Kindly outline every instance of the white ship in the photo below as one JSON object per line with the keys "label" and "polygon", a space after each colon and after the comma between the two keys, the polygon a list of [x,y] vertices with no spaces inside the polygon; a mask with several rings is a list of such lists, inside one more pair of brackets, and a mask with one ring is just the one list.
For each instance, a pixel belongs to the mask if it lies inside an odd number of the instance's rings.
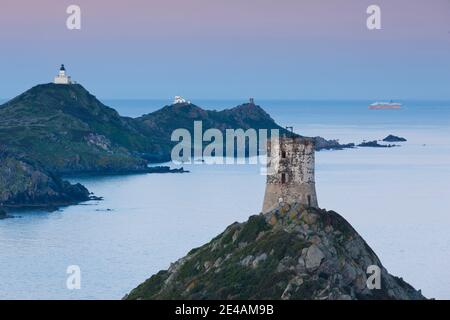
{"label": "white ship", "polygon": [[373,110],[388,109],[401,109],[402,105],[403,104],[391,101],[389,102],[376,102],[369,105],[369,109]]}

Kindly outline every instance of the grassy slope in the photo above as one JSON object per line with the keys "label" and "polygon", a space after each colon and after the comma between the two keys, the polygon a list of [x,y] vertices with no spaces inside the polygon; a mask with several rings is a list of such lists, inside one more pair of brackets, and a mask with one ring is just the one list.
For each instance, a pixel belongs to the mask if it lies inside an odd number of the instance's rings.
{"label": "grassy slope", "polygon": [[[135,169],[143,166],[144,162],[131,154],[130,150],[138,152],[149,148],[150,143],[148,138],[144,136],[134,127],[130,119],[120,117],[116,111],[103,105],[80,85],[63,86],[61,85],[47,84],[36,86],[0,107],[0,144],[7,146],[10,151],[25,154],[31,158],[38,161],[48,169],[57,172],[85,171]],[[103,136],[110,142],[110,147],[106,150],[96,145],[87,142],[87,137],[91,134]]]}

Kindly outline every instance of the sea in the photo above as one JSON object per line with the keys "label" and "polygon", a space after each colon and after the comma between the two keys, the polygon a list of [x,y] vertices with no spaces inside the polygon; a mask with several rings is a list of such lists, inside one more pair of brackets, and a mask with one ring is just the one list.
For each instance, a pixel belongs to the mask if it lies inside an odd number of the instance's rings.
{"label": "sea", "polygon": [[[266,177],[262,174],[261,165],[211,165],[196,162],[183,167],[191,172],[184,174],[151,174],[93,177],[70,177],[71,182],[80,182],[96,195],[105,199],[62,208],[53,212],[29,210],[12,213],[15,219],[0,220],[0,299],[120,299],[139,284],[160,270],[165,269],[192,249],[208,242],[235,221],[242,222],[261,211]],[[368,105],[374,101],[352,100],[329,101],[283,100],[256,100],[281,126],[293,126],[296,132],[308,136],[320,136],[346,143],[379,140],[391,134],[408,139],[395,148],[358,148],[339,151],[321,151],[316,154],[316,186],[320,206],[337,212],[347,219],[373,249],[391,274],[401,277],[430,298],[450,300],[450,101],[402,101],[404,107],[399,110],[369,110]],[[169,100],[105,100],[104,103],[116,109],[121,115],[135,117],[154,111],[168,104]],[[207,109],[220,110],[238,105],[243,101],[196,99],[192,102]],[[73,287],[73,265],[78,272],[79,288]]]}

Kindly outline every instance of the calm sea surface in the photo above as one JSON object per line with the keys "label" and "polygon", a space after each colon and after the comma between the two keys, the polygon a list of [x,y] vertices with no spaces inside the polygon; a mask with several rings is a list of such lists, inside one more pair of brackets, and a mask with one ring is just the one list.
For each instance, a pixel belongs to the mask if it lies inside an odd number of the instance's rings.
{"label": "calm sea surface", "polygon": [[[259,213],[262,203],[265,179],[257,165],[212,166],[197,164],[188,167],[190,174],[160,174],[89,178],[83,177],[71,179],[85,185],[98,196],[104,197],[104,201],[94,201],[61,209],[57,212],[27,211],[14,213],[17,219],[0,220],[0,299],[119,299],[142,281],[187,253],[190,249],[204,244],[235,221],[245,221],[249,215]],[[400,147],[388,149],[364,148],[341,151],[326,151],[317,153],[317,189],[320,205],[325,208],[335,210],[345,217],[368,242],[391,273],[402,277],[429,297],[450,299],[450,102],[404,101],[405,107],[401,110],[368,111],[367,106],[371,101],[289,101],[267,100],[258,102],[281,125],[293,125],[297,132],[306,135],[336,138],[343,142],[381,139],[390,134],[403,136],[409,140]],[[137,116],[156,110],[171,101],[153,100],[104,100],[106,104],[116,108],[122,115]],[[66,270],[69,265],[78,265],[81,269],[81,290],[70,291],[66,287]],[[196,104],[212,109],[221,109],[238,105],[240,101],[219,101],[195,100]]]}

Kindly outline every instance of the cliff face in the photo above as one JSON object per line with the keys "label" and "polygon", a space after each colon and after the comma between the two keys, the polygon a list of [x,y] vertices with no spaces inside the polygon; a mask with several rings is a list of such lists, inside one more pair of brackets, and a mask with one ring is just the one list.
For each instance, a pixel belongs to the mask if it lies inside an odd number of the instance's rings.
{"label": "cliff face", "polygon": [[[425,299],[421,293],[402,280],[389,274],[373,251],[348,222],[335,212],[309,208],[296,204],[284,206],[264,215],[253,216],[245,223],[235,223],[209,243],[197,249],[192,250],[188,255],[171,265],[169,269],[161,271],[133,290],[126,298],[131,299],[320,299]],[[367,268],[374,265],[381,269],[381,288],[370,290],[367,285]]]}
{"label": "cliff face", "polygon": [[78,183],[74,185],[55,176],[39,166],[24,159],[19,159],[0,152],[0,205],[7,207],[14,207],[33,206],[46,207],[50,205],[66,205],[89,200],[89,193],[87,189]]}

